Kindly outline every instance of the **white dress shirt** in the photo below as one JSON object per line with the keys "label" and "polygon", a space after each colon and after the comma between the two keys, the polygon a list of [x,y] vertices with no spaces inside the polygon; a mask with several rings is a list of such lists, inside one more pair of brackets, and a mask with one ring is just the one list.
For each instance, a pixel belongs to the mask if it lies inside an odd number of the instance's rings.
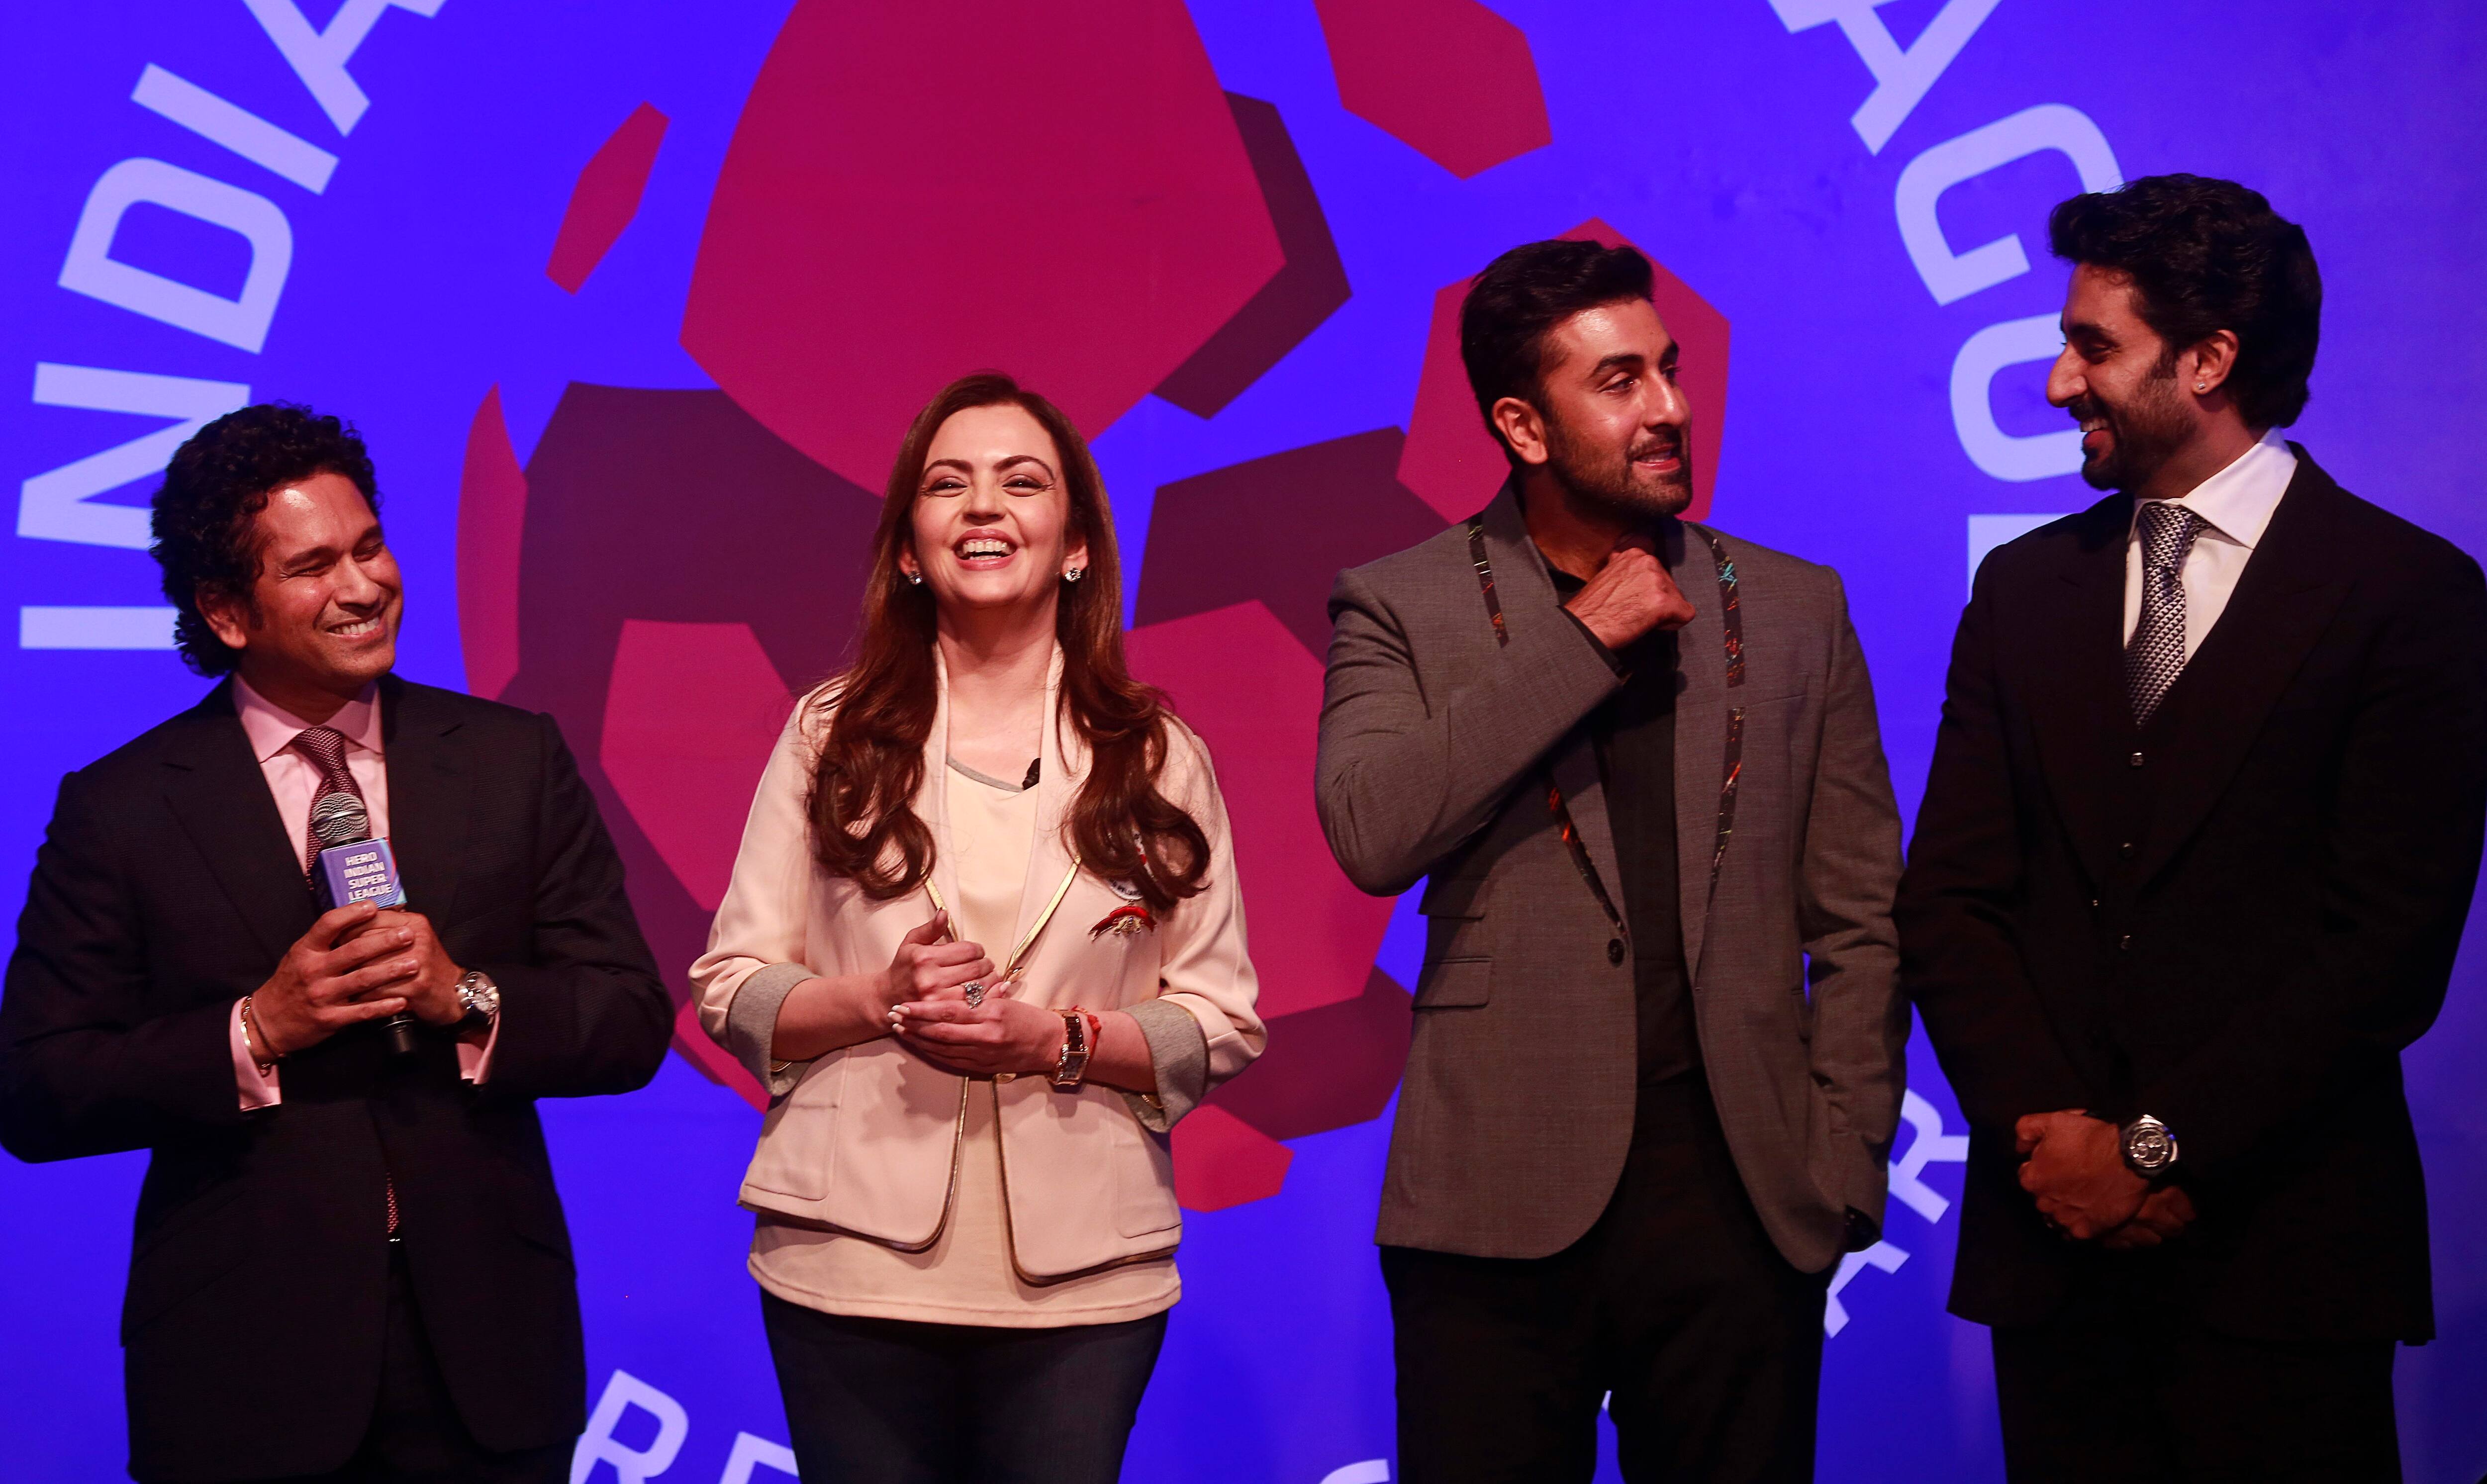
{"label": "white dress shirt", "polygon": [[2204,521],[2183,563],[2180,577],[2186,601],[2184,653],[2189,661],[2225,608],[2245,568],[2296,472],[2298,459],[2275,428],[2229,464],[2184,495],[2171,501],[2136,501],[2128,533],[2122,635],[2129,644],[2138,623],[2142,604],[2144,558],[2138,520],[2144,506],[2155,503],[2181,504]]}

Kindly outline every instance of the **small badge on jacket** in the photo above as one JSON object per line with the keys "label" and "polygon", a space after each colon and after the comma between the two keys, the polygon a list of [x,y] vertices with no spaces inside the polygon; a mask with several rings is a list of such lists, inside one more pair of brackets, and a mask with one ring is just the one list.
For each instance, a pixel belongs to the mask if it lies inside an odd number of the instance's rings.
{"label": "small badge on jacket", "polygon": [[1089,929],[1092,939],[1109,936],[1128,938],[1154,930],[1158,924],[1144,903],[1133,902],[1116,909]]}

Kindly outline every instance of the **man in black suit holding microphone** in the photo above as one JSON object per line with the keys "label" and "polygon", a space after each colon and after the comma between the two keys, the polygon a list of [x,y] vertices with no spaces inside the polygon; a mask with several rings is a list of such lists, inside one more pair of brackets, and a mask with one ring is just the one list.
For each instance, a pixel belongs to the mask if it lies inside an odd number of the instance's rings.
{"label": "man in black suit holding microphone", "polygon": [[[0,999],[0,1144],[27,1161],[150,1149],[122,1322],[133,1474],[138,1479],[558,1480],[584,1417],[585,1371],[569,1242],[533,1100],[631,1090],[652,1078],[670,1040],[671,1006],[623,893],[623,869],[551,719],[392,677],[402,581],[377,521],[376,479],[362,441],[331,416],[263,405],[215,420],[178,451],[154,504],[154,546],[185,658],[204,674],[229,676],[198,705],[63,781]],[[322,846],[381,839],[404,876],[405,905],[327,905]]]}

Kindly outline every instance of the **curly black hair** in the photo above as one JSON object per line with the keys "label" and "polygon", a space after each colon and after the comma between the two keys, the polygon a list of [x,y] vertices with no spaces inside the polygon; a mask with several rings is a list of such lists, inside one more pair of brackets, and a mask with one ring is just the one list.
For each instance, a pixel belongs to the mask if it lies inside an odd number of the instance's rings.
{"label": "curly black hair", "polygon": [[163,484],[152,497],[152,554],[162,569],[162,590],[176,607],[176,644],[188,666],[206,677],[221,676],[235,668],[238,654],[217,637],[198,607],[201,594],[249,601],[260,555],[254,521],[276,490],[321,473],[336,474],[352,482],[377,513],[379,501],[373,465],[361,437],[348,423],[298,405],[274,403],[246,406],[210,422],[177,450],[167,467]]}
{"label": "curly black hair", "polygon": [[1516,467],[1519,462],[1493,418],[1494,405],[1506,396],[1535,404],[1540,388],[1546,339],[1554,327],[1575,313],[1610,303],[1652,296],[1655,277],[1649,260],[1630,245],[1610,249],[1593,240],[1554,239],[1522,244],[1499,255],[1480,275],[1463,301],[1460,323],[1461,352],[1473,394],[1490,432]]}
{"label": "curly black hair", "polygon": [[2050,217],[2051,249],[2059,258],[2127,275],[2137,292],[2137,311],[2166,345],[2166,362],[2222,328],[2234,332],[2241,348],[2226,386],[2249,426],[2289,427],[2305,408],[2318,344],[2322,292],[2317,265],[2303,228],[2279,216],[2263,195],[2234,182],[2172,173],[2137,180],[2111,191],[2079,195],[2056,206]]}

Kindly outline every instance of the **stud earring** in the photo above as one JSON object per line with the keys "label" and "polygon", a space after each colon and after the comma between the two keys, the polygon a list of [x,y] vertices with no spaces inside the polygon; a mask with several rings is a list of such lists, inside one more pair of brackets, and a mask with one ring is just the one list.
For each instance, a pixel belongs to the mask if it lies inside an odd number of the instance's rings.
{"label": "stud earring", "polygon": [[1080,580],[1084,574],[1084,568],[1074,567],[1065,570],[1064,576],[1065,581],[1075,583]]}
{"label": "stud earring", "polygon": [[2207,384],[2204,382],[2197,381],[2194,389],[2198,394],[2207,393]]}
{"label": "stud earring", "polygon": [[920,586],[924,579],[920,571],[907,571],[904,574],[908,582],[913,586]]}

